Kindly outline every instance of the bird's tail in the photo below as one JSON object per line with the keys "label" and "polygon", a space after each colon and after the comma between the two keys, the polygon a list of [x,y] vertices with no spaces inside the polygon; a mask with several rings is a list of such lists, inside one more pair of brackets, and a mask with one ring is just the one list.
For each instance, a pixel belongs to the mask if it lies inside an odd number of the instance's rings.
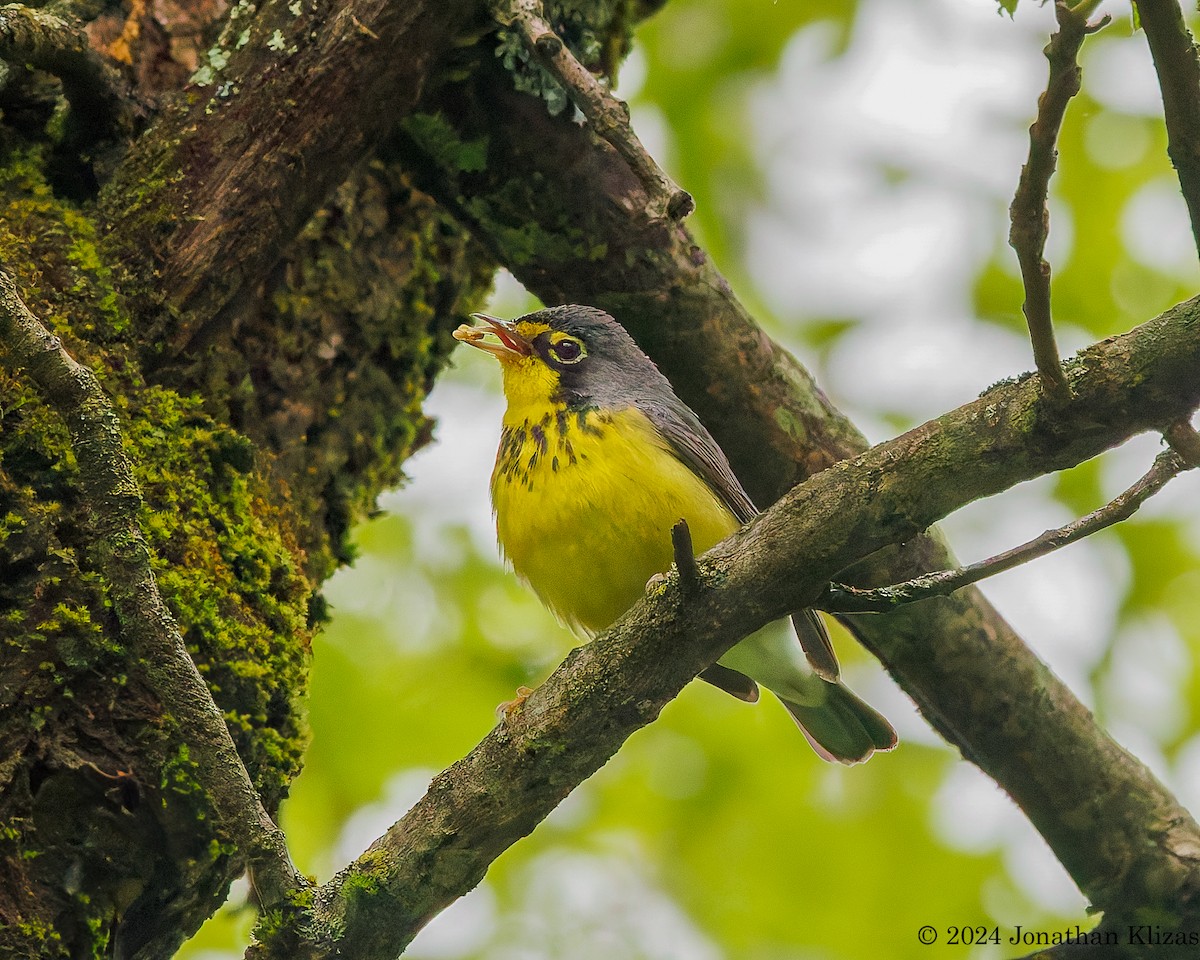
{"label": "bird's tail", "polygon": [[876,751],[892,750],[897,744],[896,732],[885,718],[840,682],[833,683],[813,677],[813,681],[819,682],[825,694],[819,703],[805,704],[793,701],[781,696],[781,700],[815,751],[825,760],[851,764],[865,761]]}

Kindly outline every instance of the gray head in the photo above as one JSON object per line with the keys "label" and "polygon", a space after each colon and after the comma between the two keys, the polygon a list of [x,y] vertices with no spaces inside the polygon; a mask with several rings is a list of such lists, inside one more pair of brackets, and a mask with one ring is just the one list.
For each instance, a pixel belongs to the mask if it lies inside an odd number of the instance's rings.
{"label": "gray head", "polygon": [[[641,402],[675,399],[670,384],[622,326],[608,314],[594,307],[572,304],[537,311],[508,322],[477,314],[489,327],[460,328],[455,334],[460,340],[497,355],[501,359],[515,356],[536,356],[557,374],[558,384],[554,399],[572,408],[594,405],[604,408],[619,408]],[[500,342],[485,341],[485,334],[494,334]]]}

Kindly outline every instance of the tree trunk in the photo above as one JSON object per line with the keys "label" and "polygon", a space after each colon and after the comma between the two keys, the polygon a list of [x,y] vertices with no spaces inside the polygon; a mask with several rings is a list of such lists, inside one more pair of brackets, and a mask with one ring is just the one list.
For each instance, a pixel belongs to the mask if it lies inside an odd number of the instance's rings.
{"label": "tree trunk", "polygon": [[[97,174],[85,161],[54,149],[44,127],[62,92],[28,69],[2,92],[6,126],[0,163],[0,260],[35,315],[52,328],[75,358],[96,371],[119,414],[145,506],[141,523],[153,551],[158,584],[271,813],[300,769],[307,736],[303,713],[311,631],[322,619],[319,585],[347,555],[346,532],[401,475],[401,464],[430,434],[420,405],[452,342],[447,332],[479,303],[491,280],[489,258],[389,160],[371,156],[369,124],[356,125],[356,138],[312,144],[302,175],[278,176],[280,151],[306,140],[302,126],[270,123],[284,140],[267,142],[261,120],[205,117],[217,86],[167,96],[168,108],[118,163],[100,198],[76,193]],[[63,423],[20,370],[0,366],[0,759],[0,956],[166,957],[214,911],[245,863],[219,825],[172,713],[131,659],[93,548],[93,526]],[[423,72],[455,21],[436,5],[410,5],[402,16],[418,56],[360,57],[359,69],[369,74],[382,58]],[[356,89],[318,98],[324,108],[372,110],[382,127],[402,111],[426,78],[380,72],[369,101]],[[167,27],[146,13],[129,72],[147,95],[169,66],[178,86],[189,65],[162,61]],[[309,85],[347,65],[348,56],[317,48],[287,79]],[[272,51],[262,42],[253,51],[265,82],[280,82]],[[258,164],[259,221],[243,216],[252,181],[246,163]],[[107,130],[92,151],[111,160],[120,150]],[[276,100],[245,98],[270,114]]]}

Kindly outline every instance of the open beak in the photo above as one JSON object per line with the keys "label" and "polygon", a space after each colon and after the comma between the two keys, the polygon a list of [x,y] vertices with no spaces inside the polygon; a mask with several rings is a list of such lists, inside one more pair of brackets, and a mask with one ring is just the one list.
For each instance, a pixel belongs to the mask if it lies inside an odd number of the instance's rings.
{"label": "open beak", "polygon": [[[529,355],[532,349],[529,343],[516,332],[514,322],[503,320],[479,313],[471,314],[472,319],[484,322],[482,326],[460,325],[453,333],[454,338],[470,346],[486,351],[501,359]],[[493,335],[497,340],[485,339]]]}

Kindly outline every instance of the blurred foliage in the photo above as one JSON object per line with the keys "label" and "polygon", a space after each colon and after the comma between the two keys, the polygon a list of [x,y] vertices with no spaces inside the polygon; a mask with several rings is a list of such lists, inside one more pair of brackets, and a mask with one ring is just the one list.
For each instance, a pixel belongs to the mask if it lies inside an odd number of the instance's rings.
{"label": "blurred foliage", "polygon": [[[777,704],[744,705],[696,683],[530,837],[499,860],[479,889],[432,923],[406,955],[423,958],[684,960],[719,958],[999,958],[1023,952],[1007,944],[947,945],[948,927],[1066,929],[1085,922],[1084,904],[1028,825],[995,787],[937,742],[881,673],[842,633],[837,639],[853,684],[897,721],[904,742],[897,752],[850,770],[817,762]],[[494,707],[545,676],[573,641],[501,567],[487,537],[483,494],[493,441],[459,429],[500,411],[480,390],[499,386],[487,358],[471,356],[439,384],[445,448],[438,468],[414,465],[415,484],[387,500],[390,511],[357,531],[360,560],[330,586],[334,618],[316,644],[311,709],[314,742],[283,816],[299,864],[322,880],[358,853],[418,796],[431,775],[466,753],[494,722]],[[1030,571],[1012,573],[985,588],[1116,734],[1191,802],[1200,799],[1200,573],[1193,477],[1181,479],[1131,521]],[[673,173],[699,200],[692,226],[749,304],[786,302],[750,280],[765,274],[753,260],[750,215],[787,205],[772,195],[763,135],[747,105],[755,92],[778,81],[782,60],[809,26],[823,31],[825,61],[835,67],[880,14],[880,3],[672,0],[636,37],[644,78],[630,95],[636,116],[661,118],[660,146]],[[1055,309],[1064,345],[1120,333],[1195,292],[1200,273],[1181,240],[1163,127],[1154,109],[1109,96],[1104,79],[1138,42],[1126,7],[1113,3],[1115,22],[1085,47],[1084,91],[1068,111],[1052,193],[1051,248]],[[1039,52],[1053,16],[1028,3],[1011,20],[986,3],[997,39],[1026,44],[1035,75],[1019,115],[996,114],[993,125],[1018,147],[997,181],[971,181],[973,226],[986,240],[950,299],[949,326],[916,326],[905,336],[936,352],[956,336],[1007,345],[1026,367],[1021,288],[1007,240],[1007,207],[1045,70]],[[947,523],[963,552],[1001,549],[1102,504],[1147,468],[1156,446],[1142,442],[996,500]],[[856,355],[886,333],[893,305],[875,315],[855,302],[815,318],[798,309],[758,315],[838,392],[840,353]],[[855,170],[889,192],[950,180],[939,149],[882,151],[868,143]],[[191,960],[237,955],[249,928],[248,912],[231,905],[184,950]],[[951,46],[950,13],[970,0],[904,0],[910,18]],[[884,395],[866,405],[855,395],[855,415],[895,431],[922,415]],[[864,210],[834,205],[806,226],[815,235]],[[899,355],[892,360],[907,396],[931,392],[933,380],[907,378]],[[529,306],[507,285],[492,311],[509,316]],[[916,932],[926,923],[938,930],[938,945],[922,946]],[[970,360],[942,353],[936,361],[947,374]],[[883,269],[860,280],[864,287],[891,282]],[[885,371],[867,367],[854,375],[873,382]],[[820,129],[802,132],[814,142],[837,135]],[[766,123],[790,122],[779,110]]]}
{"label": "blurred foliage", "polygon": [[742,209],[763,194],[750,147],[753,141],[743,101],[748,88],[775,69],[782,50],[799,29],[817,22],[835,27],[841,41],[848,36],[858,6],[853,0],[810,0],[804,3],[724,0],[688,0],[670,3],[637,34],[638,45],[650,67],[646,89],[635,105],[655,105],[668,120],[671,144],[665,161],[678,182],[686,185],[698,202],[689,226],[718,263],[730,262],[741,240]]}

